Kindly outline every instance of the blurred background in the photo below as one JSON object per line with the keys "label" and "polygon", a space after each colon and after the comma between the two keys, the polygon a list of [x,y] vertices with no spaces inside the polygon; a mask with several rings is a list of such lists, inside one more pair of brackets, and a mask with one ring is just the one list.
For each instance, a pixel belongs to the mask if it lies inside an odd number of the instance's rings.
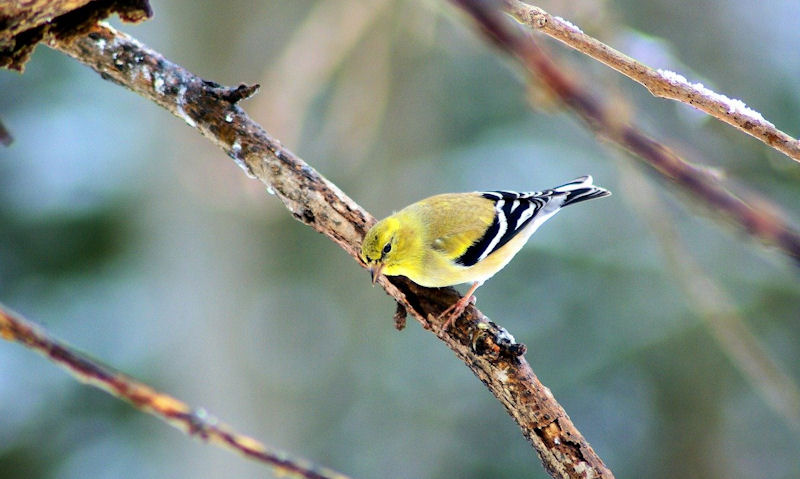
{"label": "blurred background", "polygon": [[[797,269],[781,254],[723,225],[690,198],[592,134],[525,85],[519,68],[487,45],[463,14],[446,2],[431,0],[152,2],[156,17],[141,25],[118,27],[204,78],[226,84],[261,83],[261,92],[242,106],[269,131],[378,218],[434,193],[488,189],[536,190],[589,173],[615,196],[568,209],[546,224],[508,267],[480,289],[478,307],[527,345],[530,364],[617,477],[794,478],[800,476],[800,283]],[[414,321],[401,333],[393,329],[394,303],[380,289],[370,287],[368,274],[332,242],[292,219],[277,199],[182,121],[59,53],[40,46],[23,75],[0,70],[0,116],[16,140],[0,154],[0,301],[96,358],[210,413],[244,433],[357,478],[548,478],[531,447],[500,405],[452,353]],[[171,477],[269,477],[265,467],[184,436],[155,419],[74,380],[48,361],[15,344],[0,343],[0,478]],[[795,138],[800,132],[800,3],[793,1],[700,0],[696,2],[553,0],[536,4],[653,67],[670,69],[747,104]],[[795,224],[800,224],[800,166],[756,141],[681,104],[652,98],[642,87],[544,37],[539,40],[592,90],[690,160],[718,171],[735,192],[756,191],[782,207]]]}

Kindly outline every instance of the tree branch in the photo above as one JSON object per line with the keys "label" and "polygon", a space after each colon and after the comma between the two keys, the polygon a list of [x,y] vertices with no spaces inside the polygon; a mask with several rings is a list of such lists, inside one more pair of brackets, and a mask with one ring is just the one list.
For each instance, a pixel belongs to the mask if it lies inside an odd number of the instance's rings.
{"label": "tree branch", "polygon": [[694,107],[758,139],[800,163],[800,141],[778,129],[759,113],[749,108],[742,102],[717,93],[698,83],[690,83],[682,75],[666,70],[657,70],[629,57],[581,31],[578,27],[560,17],[554,16],[537,7],[515,0],[503,0],[507,12],[524,24],[546,34],[610,67],[644,86],[654,96],[678,101]]}
{"label": "tree branch", "polygon": [[279,473],[302,479],[348,479],[348,477],[334,471],[316,466],[308,461],[292,457],[284,452],[268,448],[254,439],[237,433],[211,416],[203,409],[193,409],[177,399],[158,391],[92,359],[50,336],[38,327],[0,305],[0,338],[17,342],[43,355],[63,367],[78,380],[105,391],[115,397],[125,400],[141,410],[155,416],[185,433],[271,466]]}
{"label": "tree branch", "polygon": [[688,162],[664,145],[652,139],[630,124],[622,122],[607,105],[601,103],[569,76],[538,46],[531,33],[512,22],[502,10],[504,0],[451,0],[470,14],[486,36],[500,48],[517,58],[533,79],[541,82],[549,88],[559,100],[593,130],[630,153],[664,177],[688,191],[699,204],[707,206],[709,210],[736,224],[753,237],[774,246],[793,259],[796,266],[800,267],[800,234],[769,201],[752,193],[748,195],[750,201],[746,202],[727,191],[711,173]]}
{"label": "tree branch", "polygon": [[[295,218],[331,238],[356,260],[363,235],[375,220],[335,186],[270,136],[234,103],[225,101],[218,91],[221,86],[205,81],[128,36],[105,25],[98,25],[86,36],[71,42],[55,42],[50,45],[92,67],[104,78],[115,82],[160,105],[195,128],[234,159],[248,174],[259,179],[280,199]],[[447,331],[442,331],[438,315],[460,297],[453,288],[435,289],[423,288],[404,278],[380,279],[381,286],[425,327],[433,330],[498,398],[536,450],[544,466],[553,477],[570,478],[597,477],[609,478],[613,476],[574,425],[548,389],[541,384],[522,355],[526,348],[514,341],[513,337],[472,307]],[[396,312],[395,319],[399,324],[402,314]]]}

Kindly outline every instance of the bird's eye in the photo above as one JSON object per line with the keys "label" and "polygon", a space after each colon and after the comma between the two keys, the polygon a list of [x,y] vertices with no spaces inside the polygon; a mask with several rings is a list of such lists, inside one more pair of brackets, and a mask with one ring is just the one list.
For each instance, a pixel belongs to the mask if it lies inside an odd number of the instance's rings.
{"label": "bird's eye", "polygon": [[384,255],[389,253],[391,250],[391,243],[387,243],[384,247],[382,251]]}

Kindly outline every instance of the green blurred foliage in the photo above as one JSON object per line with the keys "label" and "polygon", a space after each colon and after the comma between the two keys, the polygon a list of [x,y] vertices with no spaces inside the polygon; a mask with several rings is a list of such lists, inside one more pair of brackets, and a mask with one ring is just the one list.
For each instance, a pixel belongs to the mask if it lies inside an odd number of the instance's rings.
{"label": "green blurred foliage", "polygon": [[[588,132],[571,117],[551,108],[533,108],[519,69],[487,44],[450,4],[431,1],[282,1],[268,2],[153,2],[156,18],[141,25],[119,27],[202,77],[224,83],[262,83],[260,95],[242,104],[255,119],[377,217],[434,193],[481,189],[542,189],[588,173],[616,195],[566,210],[543,227],[512,263],[478,291],[478,306],[528,346],[528,361],[618,477],[790,478],[800,475],[800,428],[767,399],[772,391],[750,380],[713,333],[696,303],[688,298],[680,263],[691,260],[728,295],[726,307],[737,312],[795,388],[800,379],[800,288],[797,269],[785,257],[720,224],[689,197]],[[214,414],[246,434],[356,477],[547,477],[532,450],[499,404],[451,353],[415,323],[399,334],[392,327],[393,302],[380,290],[369,287],[368,274],[327,239],[294,221],[279,202],[186,124],[56,52],[40,46],[24,75],[0,71],[0,115],[16,141],[0,152],[0,300],[97,358]],[[51,364],[17,345],[0,344],[0,478],[141,477],[262,477],[264,467],[187,438],[106,395],[75,382]],[[767,5],[743,2],[572,2],[552,0],[539,5],[654,67],[671,69],[747,103],[793,136],[800,99],[798,2],[775,0]],[[543,43],[601,97],[635,113],[637,124],[693,161],[722,171],[734,189],[744,187],[775,201],[797,224],[800,201],[800,170],[796,164],[727,126],[674,103],[650,97],[641,87],[543,37]],[[676,240],[683,254],[666,253]],[[313,45],[290,57],[292,46]]]}

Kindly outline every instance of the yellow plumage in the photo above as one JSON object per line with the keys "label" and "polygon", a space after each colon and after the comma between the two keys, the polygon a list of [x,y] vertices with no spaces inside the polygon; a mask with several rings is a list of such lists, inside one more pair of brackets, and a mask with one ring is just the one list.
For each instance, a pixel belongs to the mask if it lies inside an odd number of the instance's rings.
{"label": "yellow plumage", "polygon": [[423,286],[440,287],[469,282],[473,283],[469,292],[451,308],[452,314],[446,325],[463,311],[477,287],[504,267],[522,247],[537,228],[563,206],[611,194],[606,190],[592,185],[592,177],[586,176],[552,189],[539,192],[519,193],[501,191],[441,194],[424,199],[401,210],[375,224],[366,235],[362,244],[362,259],[370,268],[374,280],[381,274],[392,276],[402,275]]}

